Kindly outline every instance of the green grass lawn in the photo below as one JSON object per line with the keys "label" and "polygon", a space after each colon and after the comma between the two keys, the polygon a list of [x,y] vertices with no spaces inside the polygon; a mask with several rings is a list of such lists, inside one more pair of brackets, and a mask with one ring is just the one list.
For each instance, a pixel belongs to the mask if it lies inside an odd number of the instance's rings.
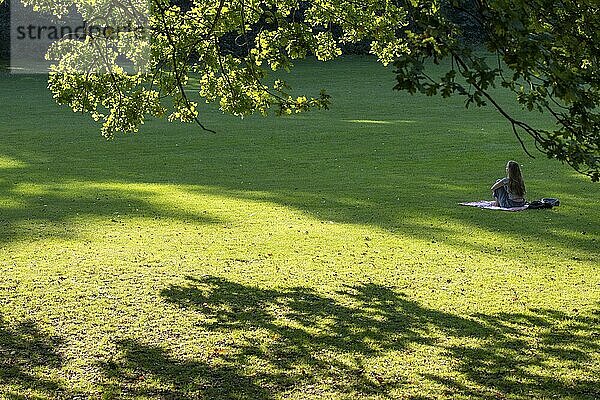
{"label": "green grass lawn", "polygon": [[[460,99],[442,100],[392,92],[394,74],[366,58],[350,58],[330,64],[302,63],[290,79],[311,93],[325,86],[335,98],[332,110],[284,118],[233,118],[208,108],[201,119],[218,134],[205,133],[196,126],[149,121],[138,134],[105,141],[90,119],[54,105],[43,77],[0,75],[0,397],[11,399],[318,399],[541,398],[600,399],[600,188],[554,160],[526,158],[507,123],[490,109],[464,109]],[[457,206],[457,202],[490,198],[489,186],[502,175],[508,159],[521,161],[530,199],[558,196],[563,204],[556,209],[508,213]]]}

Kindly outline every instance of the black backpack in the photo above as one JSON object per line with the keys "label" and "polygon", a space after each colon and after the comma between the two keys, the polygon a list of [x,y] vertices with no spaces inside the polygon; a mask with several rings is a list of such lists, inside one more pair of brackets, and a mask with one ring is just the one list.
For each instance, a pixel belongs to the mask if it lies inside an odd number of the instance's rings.
{"label": "black backpack", "polygon": [[532,201],[532,202],[528,204],[528,209],[550,209],[556,206],[560,206],[560,200],[555,198],[543,198],[540,200]]}

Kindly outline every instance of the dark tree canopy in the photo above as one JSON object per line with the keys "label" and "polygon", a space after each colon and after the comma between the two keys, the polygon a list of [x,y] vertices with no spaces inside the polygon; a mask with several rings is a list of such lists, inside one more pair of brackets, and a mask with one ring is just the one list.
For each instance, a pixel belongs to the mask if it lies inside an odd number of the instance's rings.
{"label": "dark tree canopy", "polygon": [[[452,34],[448,35],[449,23],[442,18],[421,26],[422,36],[435,38],[432,43],[422,51],[403,53],[395,62],[398,80],[397,89],[443,96],[459,95],[465,97],[467,106],[474,104],[480,106],[491,104],[509,121],[515,134],[523,144],[521,135],[526,134],[532,137],[538,150],[571,166],[596,181],[600,180],[600,116],[598,109],[600,98],[600,4],[594,1],[516,0],[458,0],[448,2],[455,10],[468,16],[483,33],[483,42],[497,62],[490,62],[488,57],[479,55]],[[557,122],[554,130],[541,129],[515,118],[494,99],[492,89],[500,86],[513,92],[517,101],[527,110],[549,114]],[[426,61],[438,62],[445,58],[452,59],[452,67],[443,78],[434,79],[426,73]]]}
{"label": "dark tree canopy", "polygon": [[[49,87],[58,102],[87,113],[103,124],[102,134],[110,138],[117,132],[135,132],[147,117],[167,115],[170,120],[195,121],[202,125],[201,101],[218,102],[222,111],[241,116],[272,111],[282,114],[291,114],[315,108],[327,108],[330,98],[325,92],[304,96],[292,96],[286,81],[269,79],[268,71],[292,69],[294,60],[312,55],[324,62],[340,56],[342,46],[369,43],[371,52],[384,64],[395,64],[397,79],[396,89],[429,95],[463,96],[467,106],[492,105],[505,117],[528,153],[522,137],[529,134],[539,151],[568,164],[594,181],[600,180],[600,116],[598,109],[600,98],[600,7],[592,0],[199,0],[177,2],[166,0],[130,0],[126,2],[111,0],[23,0],[40,8],[60,15],[74,4],[87,20],[99,20],[110,29],[88,34],[85,40],[62,40],[54,44],[47,55],[55,61],[49,80]],[[542,129],[514,117],[495,99],[493,89],[499,87],[512,91],[516,101],[529,111],[547,113],[557,122],[553,130]],[[448,69],[441,77],[428,74],[428,65],[443,63]],[[464,40],[475,31],[486,52],[474,51],[472,41]],[[145,28],[124,30],[111,28],[131,25]],[[188,90],[191,78],[199,84],[197,90]],[[232,51],[225,45],[233,40],[238,50]],[[120,62],[128,59],[126,68]]]}
{"label": "dark tree canopy", "polygon": [[0,61],[9,60],[10,42],[10,22],[9,3],[3,3],[0,0]]}

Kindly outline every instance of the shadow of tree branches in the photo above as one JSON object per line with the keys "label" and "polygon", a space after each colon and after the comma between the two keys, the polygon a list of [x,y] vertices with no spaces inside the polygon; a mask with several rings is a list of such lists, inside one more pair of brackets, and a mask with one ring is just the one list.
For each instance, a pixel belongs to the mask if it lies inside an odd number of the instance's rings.
{"label": "shadow of tree branches", "polygon": [[[231,337],[214,359],[183,361],[159,347],[145,345],[137,339],[118,343],[125,353],[121,360],[102,366],[121,394],[132,393],[160,398],[272,398],[300,392],[306,397],[320,398],[335,395],[343,397],[380,398],[405,393],[407,398],[426,398],[432,396],[471,398],[567,398],[592,399],[600,397],[600,383],[597,375],[600,346],[599,331],[600,313],[580,317],[553,310],[535,309],[522,312],[491,315],[478,314],[466,317],[425,307],[391,288],[375,284],[350,285],[329,297],[302,287],[281,290],[256,288],[215,277],[189,278],[189,285],[171,287],[162,291],[163,298],[185,310],[197,313],[206,331]],[[369,366],[369,361],[413,351],[417,348],[431,348],[452,362],[452,374],[436,373],[436,369],[417,370],[420,377],[436,387],[437,392],[423,395],[404,390],[410,378],[394,370],[378,373]],[[140,376],[172,389],[162,392],[135,382]],[[568,376],[569,370],[577,372]]]}
{"label": "shadow of tree branches", "polygon": [[268,399],[272,397],[266,389],[257,384],[234,368],[230,367],[214,367],[203,361],[183,361],[173,357],[160,347],[156,346],[143,344],[138,340],[129,339],[116,342],[124,354],[119,362],[115,361],[104,362],[100,364],[105,373],[107,382],[104,386],[103,397],[107,399],[128,397],[141,398],[156,398],[166,400],[207,398],[242,399]]}
{"label": "shadow of tree branches", "polygon": [[2,398],[13,399],[47,398],[60,399],[66,399],[73,398],[74,393],[69,390],[58,380],[51,377],[53,372],[58,371],[63,365],[63,359],[56,349],[63,343],[60,338],[46,335],[38,329],[35,323],[31,321],[22,322],[13,327],[7,324],[0,314],[0,394]]}

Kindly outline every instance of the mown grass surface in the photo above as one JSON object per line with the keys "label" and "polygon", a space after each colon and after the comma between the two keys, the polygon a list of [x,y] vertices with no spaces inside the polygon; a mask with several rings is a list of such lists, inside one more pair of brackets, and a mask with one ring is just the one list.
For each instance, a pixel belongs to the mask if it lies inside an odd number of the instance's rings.
{"label": "mown grass surface", "polygon": [[[219,133],[210,135],[193,126],[150,121],[141,134],[104,141],[88,118],[54,106],[42,77],[0,76],[0,394],[7,398],[305,399],[340,398],[600,398],[599,188],[568,168],[542,157],[526,159],[506,123],[491,110],[465,110],[460,100],[442,100],[392,93],[393,75],[367,58],[350,58],[331,64],[302,63],[294,79],[299,87],[314,90],[327,86],[336,101],[331,111],[286,118],[251,118],[241,121],[208,109],[203,120]],[[552,210],[505,213],[458,207],[457,202],[490,197],[488,187],[503,174],[507,159],[521,160],[530,198],[559,197],[563,204]]]}

